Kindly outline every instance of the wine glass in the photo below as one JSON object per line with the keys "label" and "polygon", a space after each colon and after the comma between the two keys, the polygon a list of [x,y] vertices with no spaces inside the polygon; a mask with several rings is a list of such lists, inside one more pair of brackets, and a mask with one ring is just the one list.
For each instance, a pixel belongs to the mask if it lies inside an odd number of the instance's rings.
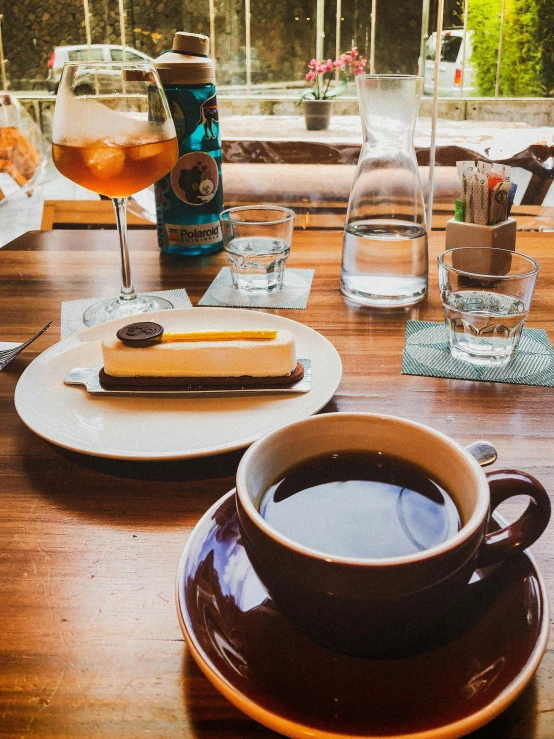
{"label": "wine glass", "polygon": [[89,327],[108,320],[152,311],[174,308],[170,302],[160,297],[136,294],[132,283],[127,242],[127,221],[126,212],[128,196],[148,187],[170,171],[178,159],[178,147],[175,128],[163,89],[154,65],[146,62],[95,63],[82,62],[64,64],[56,101],[52,137],[53,161],[59,172],[77,184],[112,199],[120,241],[122,268],[122,280],[120,296],[93,304],[84,312],[83,321]]}

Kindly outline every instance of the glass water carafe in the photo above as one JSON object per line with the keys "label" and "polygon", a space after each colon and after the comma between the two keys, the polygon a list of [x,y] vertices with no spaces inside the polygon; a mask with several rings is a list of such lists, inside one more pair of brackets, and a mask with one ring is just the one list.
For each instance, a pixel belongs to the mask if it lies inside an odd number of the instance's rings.
{"label": "glass water carafe", "polygon": [[424,201],[413,143],[413,137],[422,87],[422,77],[397,75],[361,75],[356,78],[363,133],[363,144],[348,205],[344,236],[341,275],[341,291],[352,301],[366,306],[387,307],[410,305],[422,299],[427,292],[428,272],[427,237]]}

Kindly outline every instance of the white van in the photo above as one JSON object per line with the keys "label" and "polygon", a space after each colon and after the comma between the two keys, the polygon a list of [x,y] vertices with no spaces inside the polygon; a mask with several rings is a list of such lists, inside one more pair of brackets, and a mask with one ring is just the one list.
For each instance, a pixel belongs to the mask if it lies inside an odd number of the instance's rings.
{"label": "white van", "polygon": [[151,57],[133,48],[125,47],[124,53],[122,45],[92,44],[89,49],[89,45],[60,46],[53,49],[48,60],[48,76],[46,81],[47,89],[51,92],[56,93],[60,82],[64,62],[85,62],[89,61],[106,63],[124,61],[149,62],[153,61]]}
{"label": "white van", "polygon": [[[463,72],[462,65],[464,57],[463,29],[451,29],[442,32],[441,58],[439,68],[439,79],[438,92],[439,96],[458,97],[462,94],[462,80]],[[434,89],[436,45],[437,33],[433,32],[428,38],[425,49],[425,57],[423,69],[424,81],[424,94],[432,96]],[[472,43],[473,31],[468,31],[466,35],[467,45],[465,55],[465,78],[463,82],[463,96],[476,94],[475,77],[474,69],[471,63]],[[419,64],[420,73],[422,73],[422,65],[420,59]]]}

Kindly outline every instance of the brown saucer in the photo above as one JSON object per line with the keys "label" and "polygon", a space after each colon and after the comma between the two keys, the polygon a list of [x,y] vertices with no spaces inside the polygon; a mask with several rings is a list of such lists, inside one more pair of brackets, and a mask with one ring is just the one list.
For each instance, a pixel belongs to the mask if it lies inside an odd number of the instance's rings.
{"label": "brown saucer", "polygon": [[177,608],[181,626],[190,652],[210,681],[236,706],[261,723],[286,736],[319,739],[380,739],[451,739],[465,735],[490,721],[509,705],[530,681],[546,649],[549,621],[547,601],[541,575],[527,552],[499,568],[476,571],[468,587],[464,605],[434,631],[432,644],[422,645],[409,656],[377,660],[349,657],[320,647],[295,630],[275,607],[251,567],[240,540],[233,490],[221,499],[199,520],[182,555],[177,578]]}

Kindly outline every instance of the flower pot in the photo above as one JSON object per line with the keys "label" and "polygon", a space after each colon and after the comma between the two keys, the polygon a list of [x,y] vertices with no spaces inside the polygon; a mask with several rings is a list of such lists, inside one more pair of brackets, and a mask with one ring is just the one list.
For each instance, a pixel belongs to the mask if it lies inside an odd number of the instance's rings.
{"label": "flower pot", "polygon": [[307,130],[324,130],[328,129],[332,112],[333,100],[304,100],[302,103],[306,124]]}

